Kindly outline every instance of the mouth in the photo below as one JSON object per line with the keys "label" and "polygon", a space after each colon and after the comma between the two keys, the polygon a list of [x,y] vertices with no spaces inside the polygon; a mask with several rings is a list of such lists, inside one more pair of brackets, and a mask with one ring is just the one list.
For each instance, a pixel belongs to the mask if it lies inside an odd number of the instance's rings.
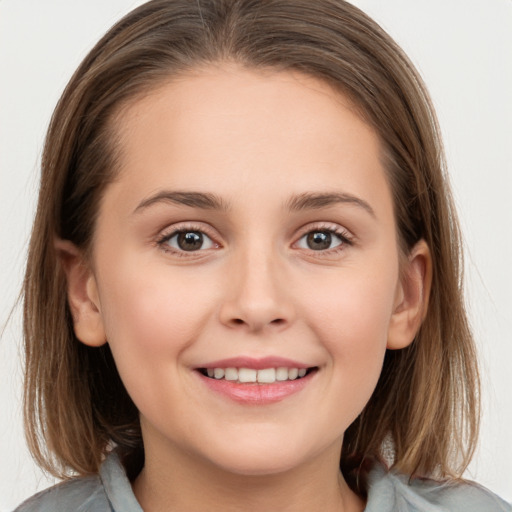
{"label": "mouth", "polygon": [[199,368],[198,370],[203,376],[213,380],[224,381],[228,381],[237,384],[254,384],[267,385],[282,382],[301,380],[312,373],[317,371],[319,367],[300,368],[279,366],[281,367],[272,367],[259,369],[242,367],[219,367]]}
{"label": "mouth", "polygon": [[196,374],[208,389],[230,401],[253,406],[270,404],[282,401],[310,387],[320,369],[320,366],[311,366],[295,360],[276,356],[271,356],[259,358],[241,356],[209,362],[196,368]]}

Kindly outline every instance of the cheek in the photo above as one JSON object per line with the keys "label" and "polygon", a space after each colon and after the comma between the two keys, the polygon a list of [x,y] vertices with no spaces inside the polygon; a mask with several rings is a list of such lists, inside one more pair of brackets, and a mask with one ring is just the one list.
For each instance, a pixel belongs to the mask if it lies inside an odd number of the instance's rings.
{"label": "cheek", "polygon": [[387,331],[393,310],[396,292],[398,276],[398,271],[391,267],[382,272],[376,268],[370,271],[347,268],[330,273],[320,279],[316,276],[315,282],[308,286],[309,292],[299,292],[305,298],[304,311],[310,313],[311,319],[311,324],[324,329],[328,334],[328,339],[352,340],[356,337],[360,339],[358,345],[368,343],[381,343],[386,341]]}
{"label": "cheek", "polygon": [[386,349],[389,324],[393,310],[398,272],[390,268],[383,274],[377,270],[365,274],[359,273],[354,269],[346,272],[342,271],[323,282],[317,280],[315,293],[306,295],[307,301],[304,305],[304,317],[308,319],[308,323],[329,354],[335,380],[342,391],[350,388],[359,399],[354,401],[365,402],[370,396],[379,378]]}
{"label": "cheek", "polygon": [[212,287],[204,286],[198,287],[198,282],[186,278],[183,272],[173,272],[168,268],[154,265],[138,266],[129,265],[127,270],[120,264],[101,281],[100,299],[107,338],[121,378],[129,394],[141,412],[149,415],[165,407],[170,396],[175,396],[172,400],[174,409],[178,410],[182,403],[179,398],[178,379],[187,370],[182,365],[182,353],[196,341],[211,313],[212,303],[210,291]]}
{"label": "cheek", "polygon": [[140,357],[140,363],[152,356],[162,356],[166,354],[176,354],[193,342],[205,320],[205,314],[211,306],[208,287],[196,287],[188,280],[185,273],[171,272],[169,268],[159,268],[154,265],[140,266],[130,265],[128,270],[118,265],[115,271],[111,272],[101,281],[103,285],[100,291],[101,308],[108,340],[113,350],[119,345],[122,349],[122,357]]}

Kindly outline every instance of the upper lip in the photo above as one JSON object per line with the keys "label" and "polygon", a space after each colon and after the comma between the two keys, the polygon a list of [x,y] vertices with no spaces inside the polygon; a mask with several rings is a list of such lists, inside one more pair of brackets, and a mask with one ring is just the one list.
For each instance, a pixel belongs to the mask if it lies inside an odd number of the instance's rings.
{"label": "upper lip", "polygon": [[261,358],[258,358],[243,356],[228,358],[206,363],[198,368],[227,368],[231,367],[238,368],[247,368],[259,370],[260,369],[285,367],[288,368],[310,368],[315,365],[306,364],[286,358],[275,356],[269,356]]}

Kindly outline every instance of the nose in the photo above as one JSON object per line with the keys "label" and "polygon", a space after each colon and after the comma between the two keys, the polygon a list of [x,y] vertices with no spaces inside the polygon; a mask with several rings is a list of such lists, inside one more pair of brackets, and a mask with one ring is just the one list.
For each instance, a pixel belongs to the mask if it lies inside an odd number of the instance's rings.
{"label": "nose", "polygon": [[229,274],[226,278],[225,288],[226,294],[220,310],[220,319],[222,323],[230,328],[254,333],[264,331],[279,331],[288,327],[294,319],[295,312],[289,291],[289,284],[283,264],[269,254],[261,252],[259,254],[241,255],[229,268]]}

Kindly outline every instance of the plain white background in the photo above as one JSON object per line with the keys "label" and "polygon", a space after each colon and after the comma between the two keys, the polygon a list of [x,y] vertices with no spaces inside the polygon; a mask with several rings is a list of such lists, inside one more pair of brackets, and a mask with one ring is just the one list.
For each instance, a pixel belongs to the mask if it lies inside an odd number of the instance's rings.
{"label": "plain white background", "polygon": [[[429,88],[438,113],[445,142],[452,181],[467,246],[467,267],[468,305],[480,350],[483,379],[483,419],[480,448],[466,476],[487,486],[512,502],[512,401],[511,397],[512,369],[512,177],[512,0],[353,0],[356,4],[377,20],[402,46],[419,69]],[[0,328],[5,325],[20,288],[27,244],[38,186],[38,170],[44,135],[53,108],[65,84],[80,61],[100,36],[122,15],[141,2],[128,0],[0,0]],[[24,442],[21,419],[21,341],[20,308],[16,308],[0,340],[0,462],[0,512],[11,510],[19,501],[52,483],[32,463]]]}

